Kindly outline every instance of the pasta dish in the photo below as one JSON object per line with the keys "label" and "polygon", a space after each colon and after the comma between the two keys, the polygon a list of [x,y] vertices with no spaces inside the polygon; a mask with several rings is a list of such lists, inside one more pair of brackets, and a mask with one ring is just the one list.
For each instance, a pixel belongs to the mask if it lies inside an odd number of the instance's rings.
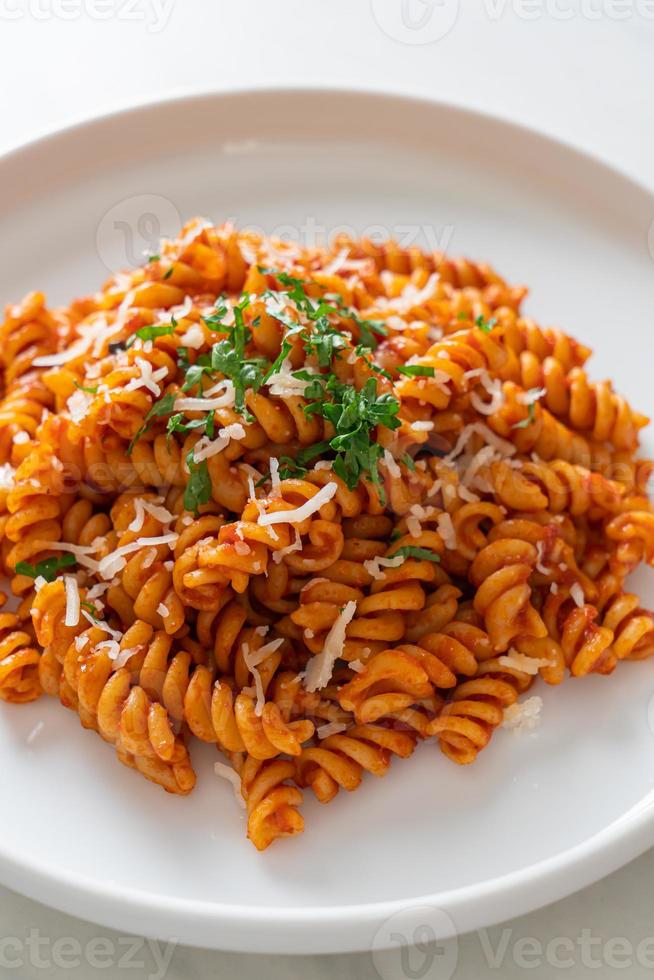
{"label": "pasta dish", "polygon": [[520,312],[526,289],[510,285],[484,263],[342,236],[327,248],[310,248],[194,219],[135,270],[114,274],[98,292],[53,309],[38,291],[9,307],[0,330],[0,554],[13,601],[0,615],[0,698],[6,702],[32,702],[44,692],[78,714],[81,723],[112,745],[119,760],[172,794],[189,794],[197,781],[189,752],[195,739],[217,746],[216,774],[230,780],[247,816],[247,835],[258,849],[303,831],[303,790],[325,804],[409,755],[422,740],[459,765],[472,763],[501,727],[530,730],[538,723],[542,700],[531,688],[613,670],[654,653],[654,617],[624,583],[637,564],[654,562],[654,516],[646,491],[653,464],[637,456],[640,429],[648,422],[606,381],[592,381],[585,370],[590,349],[556,328],[543,328]]}

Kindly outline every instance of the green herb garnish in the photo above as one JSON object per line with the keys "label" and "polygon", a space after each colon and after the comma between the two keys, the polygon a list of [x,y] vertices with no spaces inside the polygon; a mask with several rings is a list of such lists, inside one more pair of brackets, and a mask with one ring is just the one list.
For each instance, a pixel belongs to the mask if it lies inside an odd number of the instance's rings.
{"label": "green herb garnish", "polygon": [[526,418],[516,423],[512,427],[512,429],[525,429],[536,422],[536,418],[535,403],[533,402],[528,405],[528,414]]}
{"label": "green herb garnish", "polygon": [[53,582],[59,571],[67,567],[70,567],[76,564],[76,559],[74,555],[69,553],[65,553],[58,557],[54,556],[41,561],[34,566],[27,562],[23,561],[17,563],[15,567],[15,573],[33,578],[42,577],[48,582]]}
{"label": "green herb garnish", "polygon": [[389,557],[393,557],[401,556],[405,558],[414,558],[418,560],[425,560],[440,564],[440,556],[436,553],[424,548],[412,546],[405,546],[400,548]]}
{"label": "green herb garnish", "polygon": [[143,341],[153,340],[161,336],[172,335],[177,324],[174,320],[170,324],[158,325],[150,325],[140,328],[124,342],[124,349],[129,349],[135,342],[137,338]]}
{"label": "green herb garnish", "polygon": [[163,416],[169,414],[173,409],[176,396],[174,393],[170,392],[154,403],[152,407],[145,417],[144,422],[130,442],[127,451],[127,456],[131,454],[136,443],[149,428],[151,423],[154,418]]}
{"label": "green herb garnish", "polygon": [[210,477],[206,460],[196,463],[193,458],[193,449],[187,456],[187,463],[189,470],[189,479],[184,492],[184,506],[186,510],[193,511],[197,514],[200,505],[208,503],[211,499],[212,490]]}
{"label": "green herb garnish", "polygon": [[[340,383],[332,374],[324,386],[317,379],[306,390],[305,397],[317,396],[317,400],[304,407],[305,414],[319,414],[333,425],[336,434],[328,442],[328,447],[337,453],[332,468],[351,490],[355,488],[363,474],[368,475],[383,497],[378,470],[378,464],[384,453],[382,446],[372,439],[373,431],[380,425],[393,430],[399,427],[399,402],[390,394],[377,394],[377,380],[371,377],[360,390]],[[309,390],[313,388],[320,388],[320,395]],[[315,448],[325,445],[317,443]]]}
{"label": "green herb garnish", "polygon": [[483,316],[479,315],[475,320],[475,323],[477,327],[487,334],[490,333],[497,323],[497,318],[491,318],[485,321]]}
{"label": "green herb garnish", "polygon": [[171,266],[166,272],[162,278],[165,280],[169,279],[172,275],[174,270],[174,266]]}
{"label": "green herb garnish", "polygon": [[98,390],[98,386],[85,386],[81,384],[74,380],[74,386],[78,389],[86,393],[92,394],[96,394]]}
{"label": "green herb garnish", "polygon": [[403,366],[398,366],[397,372],[408,377],[435,377],[435,372],[433,367],[420,365],[407,365]]}

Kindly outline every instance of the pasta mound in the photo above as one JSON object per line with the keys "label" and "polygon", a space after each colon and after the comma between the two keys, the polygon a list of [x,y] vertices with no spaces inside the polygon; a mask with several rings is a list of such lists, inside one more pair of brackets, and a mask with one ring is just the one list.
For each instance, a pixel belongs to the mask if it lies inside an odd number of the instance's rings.
{"label": "pasta mound", "polygon": [[38,291],[8,309],[1,329],[2,395],[0,402],[0,554],[17,608],[0,615],[0,698],[23,703],[47,693],[78,713],[82,724],[113,745],[119,759],[171,793],[188,794],[196,783],[188,746],[194,738],[217,745],[216,773],[230,780],[248,815],[248,836],[257,848],[303,831],[302,790],[310,789],[322,803],[359,786],[365,773],[383,777],[393,756],[408,757],[419,741],[434,739],[447,757],[462,765],[473,761],[499,726],[530,728],[537,720],[540,698],[522,696],[536,684],[613,671],[621,660],[643,659],[654,651],[654,618],[625,587],[626,576],[641,562],[654,562],[654,515],[645,490],[653,464],[637,458],[639,431],[648,422],[605,382],[590,381],[585,366],[590,350],[559,330],[542,328],[519,312],[526,290],[509,285],[487,265],[365,240],[338,239],[330,248],[310,249],[195,219],[140,268],[114,275],[98,293],[52,310]]}

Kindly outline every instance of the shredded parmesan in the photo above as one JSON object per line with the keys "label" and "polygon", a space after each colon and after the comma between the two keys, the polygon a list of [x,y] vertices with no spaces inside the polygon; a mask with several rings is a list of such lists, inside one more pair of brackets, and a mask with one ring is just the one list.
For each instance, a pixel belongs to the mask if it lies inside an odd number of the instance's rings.
{"label": "shredded parmesan", "polygon": [[[207,397],[202,398],[194,397],[180,397],[175,400],[174,407],[174,411],[195,411],[206,412],[221,408],[231,407],[234,405],[235,395],[233,384],[230,380],[226,379],[205,393]],[[223,393],[212,397],[219,390]]]}
{"label": "shredded parmesan", "polygon": [[356,659],[349,662],[350,669],[356,673],[361,673],[365,669],[365,665],[360,659]]}
{"label": "shredded parmesan", "polygon": [[27,736],[26,741],[28,745],[32,744],[42,731],[44,728],[45,724],[43,720],[40,720],[34,727]]}
{"label": "shredded parmesan", "polygon": [[511,648],[507,655],[500,656],[498,659],[499,664],[508,668],[517,670],[530,675],[536,675],[541,667],[553,666],[551,659],[530,657],[519,652]]}
{"label": "shredded parmesan", "polygon": [[577,581],[571,585],[570,590],[570,594],[572,598],[578,607],[583,607],[585,600],[584,593],[581,585]]}
{"label": "shredded parmesan", "polygon": [[395,568],[401,566],[405,560],[405,556],[401,555],[397,555],[393,557],[378,556],[372,559],[364,560],[363,565],[364,569],[370,574],[373,579],[378,580],[384,579],[385,573],[381,568]]}
{"label": "shredded parmesan", "polygon": [[277,497],[281,497],[281,483],[279,475],[279,462],[277,458],[271,456],[270,461],[270,472],[272,491],[270,496]]}
{"label": "shredded parmesan", "polygon": [[330,501],[338,490],[337,484],[331,481],[315,493],[313,497],[297,508],[290,510],[277,511],[272,513],[260,513],[257,524],[266,525],[281,523],[301,523]]}
{"label": "shredded parmesan", "polygon": [[401,471],[391,452],[387,448],[384,451],[384,461],[390,476],[394,478],[401,478]]}
{"label": "shredded parmesan", "polygon": [[218,437],[212,440],[205,436],[200,439],[194,449],[193,458],[196,463],[218,454],[224,450],[229,444],[232,439],[239,440],[245,438],[246,433],[242,423],[233,423],[219,430]]}
{"label": "shredded parmesan", "polygon": [[166,618],[169,614],[169,610],[167,606],[162,602],[158,606],[156,611],[160,616]]}
{"label": "shredded parmesan", "polygon": [[228,781],[232,786],[234,791],[234,795],[238,804],[243,810],[247,807],[241,791],[241,779],[234,769],[224,763],[218,762],[214,762],[214,771],[216,775]]}
{"label": "shredded parmesan", "polygon": [[13,488],[14,484],[15,469],[8,463],[0,465],[0,489],[7,490]]}
{"label": "shredded parmesan", "polygon": [[285,556],[294,552],[301,551],[302,545],[301,535],[297,529],[295,529],[295,541],[283,548],[273,552],[273,563],[280,564]]}
{"label": "shredded parmesan", "polygon": [[518,732],[527,732],[532,731],[540,725],[543,702],[541,698],[537,696],[532,696],[524,701],[507,706],[504,711],[503,727]]}
{"label": "shredded parmesan", "polygon": [[345,731],[348,728],[346,724],[339,722],[332,722],[320,726],[316,729],[316,733],[319,739],[325,739],[332,735]]}
{"label": "shredded parmesan", "polygon": [[437,528],[445,546],[449,550],[456,550],[458,546],[456,534],[452,519],[449,513],[444,512],[437,517]]}
{"label": "shredded parmesan", "polygon": [[89,408],[93,401],[93,394],[77,389],[67,400],[67,407],[71,420],[77,424],[83,420],[86,416]]}
{"label": "shredded parmesan", "polygon": [[165,366],[153,371],[153,367],[151,363],[139,357],[135,357],[135,364],[139,368],[140,374],[130,380],[125,387],[126,392],[144,387],[157,397],[161,395],[161,388],[158,382],[166,378],[168,370]]}
{"label": "shredded parmesan", "polygon": [[178,534],[172,532],[158,537],[144,537],[119,548],[103,558],[99,563],[97,569],[99,575],[106,580],[111,578],[125,566],[124,556],[147,547],[155,548],[160,545],[173,545],[178,540]]}
{"label": "shredded parmesan", "polygon": [[256,700],[255,713],[259,718],[262,715],[265,704],[265,696],[261,676],[257,666],[268,654],[267,652],[260,660],[261,651],[265,648],[261,647],[255,654],[250,654],[249,644],[245,643],[241,646],[245,663],[252,675],[255,683]]}
{"label": "shredded parmesan", "polygon": [[174,520],[174,516],[164,507],[159,505],[164,502],[162,497],[155,498],[155,501],[149,501],[143,498],[136,497],[134,501],[134,505],[135,517],[128,526],[128,530],[134,532],[138,532],[142,529],[144,522],[146,512],[163,524],[169,524]]}
{"label": "shredded parmesan", "polygon": [[205,342],[205,337],[201,325],[198,323],[193,323],[180,338],[181,345],[197,350],[201,348]]}
{"label": "shredded parmesan", "polygon": [[80,596],[77,582],[75,577],[66,575],[64,579],[66,602],[66,609],[64,622],[65,626],[72,627],[76,626],[79,622],[80,614]]}
{"label": "shredded parmesan", "polygon": [[335,663],[342,653],[347,627],[355,615],[357,603],[354,599],[347,602],[343,609],[327,634],[321,653],[313,657],[307,666],[304,684],[307,691],[314,692],[325,687],[330,681]]}
{"label": "shredded parmesan", "polygon": [[544,388],[530,389],[529,391],[517,393],[516,400],[519,404],[530,405],[541,399],[547,393],[547,389],[543,387]]}

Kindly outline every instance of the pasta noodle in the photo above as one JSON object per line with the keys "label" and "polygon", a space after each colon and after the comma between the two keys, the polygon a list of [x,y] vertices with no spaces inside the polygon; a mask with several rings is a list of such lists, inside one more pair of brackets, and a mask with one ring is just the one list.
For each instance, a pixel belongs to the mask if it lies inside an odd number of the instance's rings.
{"label": "pasta noodle", "polygon": [[216,746],[216,772],[230,779],[247,814],[247,836],[258,849],[304,830],[303,789],[325,803],[412,754],[418,743],[432,739],[458,764],[470,764],[502,725],[532,724],[539,698],[523,696],[539,683],[613,672],[622,660],[640,660],[654,653],[654,618],[624,581],[640,562],[654,564],[654,512],[645,491],[654,463],[637,457],[640,431],[648,421],[605,381],[595,382],[586,373],[590,349],[556,328],[543,328],[520,312],[526,289],[510,285],[486,264],[343,235],[329,247],[311,249],[195,219],[138,269],[114,274],[98,293],[51,311],[38,291],[8,309],[0,331],[0,559],[17,607],[0,615],[0,700],[19,703],[55,696],[114,749],[119,760],[171,793],[187,795],[196,783],[188,747],[195,739]]}

